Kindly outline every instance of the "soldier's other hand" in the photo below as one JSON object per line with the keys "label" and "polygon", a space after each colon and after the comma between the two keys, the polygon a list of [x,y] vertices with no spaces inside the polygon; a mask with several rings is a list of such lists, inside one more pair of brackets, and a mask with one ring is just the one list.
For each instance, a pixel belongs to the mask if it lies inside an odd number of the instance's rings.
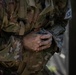
{"label": "soldier's other hand", "polygon": [[28,34],[23,38],[23,44],[24,48],[28,50],[37,51],[37,49],[38,49],[40,45],[39,45],[41,41],[40,37],[41,39],[41,35],[40,34],[36,34],[36,32],[32,32]]}
{"label": "soldier's other hand", "polygon": [[37,34],[34,32],[32,32],[30,33],[23,38],[23,44],[25,49],[27,49],[38,52],[39,51],[46,49],[50,47],[52,43],[52,34],[48,32],[46,33],[48,34]]}
{"label": "soldier's other hand", "polygon": [[41,40],[39,48],[37,50],[39,51],[44,50],[50,47],[51,47],[52,41],[52,34],[51,33],[47,31],[47,34],[45,34],[41,36]]}

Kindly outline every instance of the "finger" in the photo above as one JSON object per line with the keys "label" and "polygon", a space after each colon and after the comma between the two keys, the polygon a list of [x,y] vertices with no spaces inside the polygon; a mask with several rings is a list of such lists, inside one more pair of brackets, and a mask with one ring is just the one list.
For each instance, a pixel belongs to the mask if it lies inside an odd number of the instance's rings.
{"label": "finger", "polygon": [[39,44],[41,45],[39,46],[46,45],[52,42],[52,38],[49,39],[45,41],[43,41]]}
{"label": "finger", "polygon": [[49,48],[51,46],[52,42],[48,44],[49,45],[39,47],[35,49],[37,50],[34,51],[38,52],[45,49]]}
{"label": "finger", "polygon": [[47,39],[52,37],[52,34],[50,33],[46,34],[45,34],[41,36],[41,39]]}
{"label": "finger", "polygon": [[51,44],[47,44],[49,45],[43,46],[38,48],[38,52],[39,51],[49,48],[51,45]]}

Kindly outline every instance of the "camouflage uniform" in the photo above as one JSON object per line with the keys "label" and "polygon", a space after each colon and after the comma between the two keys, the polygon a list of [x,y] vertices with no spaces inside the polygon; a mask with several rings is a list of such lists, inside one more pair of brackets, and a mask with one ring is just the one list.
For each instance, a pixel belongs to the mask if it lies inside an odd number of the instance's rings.
{"label": "camouflage uniform", "polygon": [[[6,74],[11,75],[11,74],[16,75],[16,74],[21,75],[45,75],[44,70],[44,68],[46,64],[49,59],[55,52],[59,52],[62,47],[63,36],[63,32],[64,34],[66,28],[65,28],[68,22],[68,20],[71,16],[71,10],[69,6],[68,0],[0,0],[0,62],[1,60],[0,65],[2,66],[0,72],[1,74],[6,75]],[[34,52],[29,50],[25,50],[22,44],[22,38],[28,34],[35,29],[39,29],[38,28],[44,29],[49,31],[53,36],[52,46],[50,48],[43,51],[38,52]],[[2,68],[3,67],[5,68]]]}

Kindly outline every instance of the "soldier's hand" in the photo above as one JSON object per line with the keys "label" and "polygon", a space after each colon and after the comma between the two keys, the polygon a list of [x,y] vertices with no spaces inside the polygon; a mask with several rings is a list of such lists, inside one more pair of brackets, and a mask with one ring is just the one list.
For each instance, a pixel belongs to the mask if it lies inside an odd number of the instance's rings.
{"label": "soldier's hand", "polygon": [[[52,43],[52,34],[48,32],[46,33],[48,34],[37,34],[34,32],[29,33],[31,34],[26,35],[23,39],[23,44],[25,48],[30,50],[38,52],[39,51],[46,49],[50,47]],[[46,39],[46,40],[45,41],[45,39]]]}
{"label": "soldier's hand", "polygon": [[41,35],[40,34],[36,34],[36,32],[32,32],[28,34],[23,38],[23,44],[25,49],[28,49],[33,51],[37,51],[38,47],[39,48],[41,40],[40,37],[41,39]]}
{"label": "soldier's hand", "polygon": [[41,38],[41,42],[38,44],[40,45],[38,49],[37,50],[39,51],[44,50],[50,47],[51,47],[52,41],[52,34],[51,33],[47,31],[47,34],[42,35]]}

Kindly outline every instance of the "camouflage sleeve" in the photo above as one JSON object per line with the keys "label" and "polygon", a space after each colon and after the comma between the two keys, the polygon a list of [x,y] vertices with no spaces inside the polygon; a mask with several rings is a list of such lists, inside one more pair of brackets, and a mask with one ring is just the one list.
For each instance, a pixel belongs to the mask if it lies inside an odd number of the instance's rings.
{"label": "camouflage sleeve", "polygon": [[[18,12],[19,12],[20,5],[19,5],[19,0],[15,0],[15,2],[14,1],[8,1],[7,7],[8,6],[8,9],[6,10],[5,4],[4,3],[7,3],[5,2],[3,3],[4,7],[2,5],[3,13],[2,13],[2,11],[1,11],[1,14],[3,14],[3,16],[2,16],[1,30],[6,32],[9,33],[11,32],[11,33],[14,33],[15,35],[23,35],[24,34],[25,26],[23,22],[21,19],[19,19]],[[12,6],[11,2],[14,3]],[[8,5],[9,4],[9,5]],[[22,9],[23,10],[23,9]],[[24,19],[24,18],[23,18]],[[18,19],[19,19],[19,20]],[[20,20],[20,21],[19,20]]]}
{"label": "camouflage sleeve", "polygon": [[[21,20],[20,22],[17,21],[18,17],[17,12],[18,8],[15,9],[14,12],[11,13],[11,10],[14,11],[13,10],[14,6],[9,7],[11,6],[9,5],[8,9],[9,8],[13,8],[11,9],[8,10],[8,11],[10,10],[11,15],[10,13],[9,15],[9,12],[7,13],[4,9],[6,9],[1,7],[3,7],[2,5],[0,8],[1,8],[3,9],[1,11],[0,14],[0,19],[1,17],[0,22],[0,61],[14,61],[19,60],[17,61],[22,60],[21,51],[22,53],[22,36],[20,36],[24,34],[24,27],[25,29],[24,24]],[[10,5],[12,3],[9,2]],[[17,0],[16,0],[17,2],[19,1]],[[15,0],[10,0],[13,1]]]}
{"label": "camouflage sleeve", "polygon": [[[53,44],[55,44],[57,48],[57,52],[60,52],[62,48],[63,42],[63,35],[66,29],[67,24],[68,26],[69,19],[71,19],[72,15],[70,2],[71,1],[66,2],[65,8],[64,6],[64,3],[59,3],[61,2],[58,3],[57,1],[57,3],[54,16],[54,25],[51,26],[51,24],[49,28],[46,29],[51,32],[53,36],[54,41],[55,43]],[[59,6],[59,4],[60,4],[60,5]]]}

